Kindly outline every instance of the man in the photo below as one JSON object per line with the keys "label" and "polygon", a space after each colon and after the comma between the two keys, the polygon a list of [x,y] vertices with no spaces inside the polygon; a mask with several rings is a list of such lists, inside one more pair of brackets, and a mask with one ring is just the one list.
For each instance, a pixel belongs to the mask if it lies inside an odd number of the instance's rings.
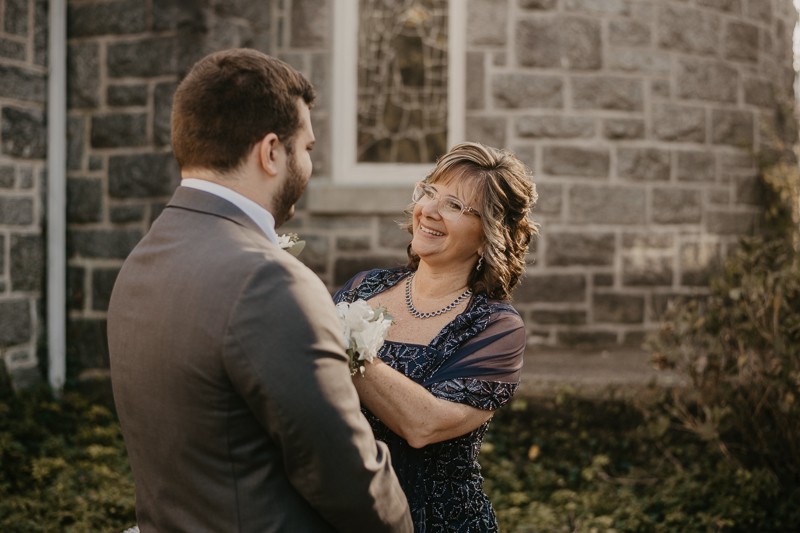
{"label": "man", "polygon": [[141,532],[411,532],[408,504],[393,471],[386,447],[374,440],[351,381],[334,305],[320,279],[278,245],[274,227],[288,220],[311,174],[310,151],[314,143],[309,112],[315,93],[308,81],[286,64],[256,51],[239,49],[215,53],[198,62],[177,89],[172,109],[173,147],[183,180],[170,203],[123,265],[114,289],[107,318],[114,395],[136,483],[137,519]]}

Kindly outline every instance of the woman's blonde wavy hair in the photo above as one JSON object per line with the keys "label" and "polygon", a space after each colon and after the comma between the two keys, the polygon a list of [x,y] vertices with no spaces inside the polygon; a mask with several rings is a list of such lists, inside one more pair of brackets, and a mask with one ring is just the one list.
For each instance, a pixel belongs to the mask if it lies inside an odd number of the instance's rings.
{"label": "woman's blonde wavy hair", "polygon": [[[475,294],[485,294],[491,298],[509,300],[512,292],[524,270],[526,255],[533,236],[538,234],[538,224],[531,219],[530,212],[538,197],[531,173],[511,152],[468,141],[456,146],[437,161],[437,166],[425,180],[428,185],[457,179],[461,184],[468,182],[474,186],[474,197],[479,205],[472,205],[481,213],[481,223],[484,242],[483,267],[479,270],[473,269],[467,283]],[[413,219],[414,203],[405,208],[406,220],[401,226],[413,235]],[[420,260],[409,243],[407,250],[409,260],[408,267],[414,270],[418,268]]]}

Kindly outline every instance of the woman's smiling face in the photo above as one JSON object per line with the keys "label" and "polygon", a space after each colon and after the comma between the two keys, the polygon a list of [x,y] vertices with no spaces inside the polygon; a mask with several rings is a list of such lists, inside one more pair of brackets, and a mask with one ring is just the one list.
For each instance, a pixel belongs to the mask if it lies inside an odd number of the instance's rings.
{"label": "woman's smiling face", "polygon": [[[470,269],[474,266],[483,250],[483,237],[480,218],[466,210],[455,222],[444,218],[438,213],[439,199],[434,199],[423,206],[419,204],[415,205],[413,215],[413,233],[412,248],[421,260],[432,266],[454,267],[469,263]],[[461,200],[464,205],[477,209],[477,198],[472,180],[461,177],[456,177],[438,181],[429,185],[442,197],[452,196]]]}

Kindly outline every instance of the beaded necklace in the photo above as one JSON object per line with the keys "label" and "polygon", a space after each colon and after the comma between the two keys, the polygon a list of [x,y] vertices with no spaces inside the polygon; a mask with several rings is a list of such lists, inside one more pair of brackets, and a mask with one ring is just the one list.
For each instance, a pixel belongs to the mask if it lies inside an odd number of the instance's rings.
{"label": "beaded necklace", "polygon": [[460,303],[471,295],[471,289],[469,289],[461,295],[454,301],[444,308],[434,312],[422,313],[415,309],[412,302],[411,291],[411,282],[416,272],[412,272],[408,277],[406,282],[405,297],[407,308],[408,310],[414,317],[422,319],[434,317],[440,315],[449,311],[456,307]]}

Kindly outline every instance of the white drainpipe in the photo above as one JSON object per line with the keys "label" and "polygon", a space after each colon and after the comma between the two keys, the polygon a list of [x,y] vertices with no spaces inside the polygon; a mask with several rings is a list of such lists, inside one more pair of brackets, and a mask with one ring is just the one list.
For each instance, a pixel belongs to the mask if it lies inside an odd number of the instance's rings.
{"label": "white drainpipe", "polygon": [[48,61],[49,67],[47,111],[48,135],[47,165],[48,169],[47,203],[47,314],[49,371],[48,380],[55,391],[59,392],[64,385],[66,372],[66,89],[66,51],[67,47],[66,28],[66,0],[49,0],[49,46]]}

